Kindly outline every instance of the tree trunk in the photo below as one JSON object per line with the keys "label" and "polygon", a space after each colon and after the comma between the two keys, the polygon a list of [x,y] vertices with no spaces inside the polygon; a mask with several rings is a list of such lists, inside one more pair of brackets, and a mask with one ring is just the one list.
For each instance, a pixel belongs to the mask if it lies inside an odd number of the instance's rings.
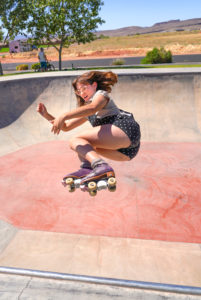
{"label": "tree trunk", "polygon": [[1,77],[3,74],[3,70],[1,62],[0,63],[0,73]]}
{"label": "tree trunk", "polygon": [[59,52],[59,71],[63,70],[62,69],[62,45],[60,45]]}

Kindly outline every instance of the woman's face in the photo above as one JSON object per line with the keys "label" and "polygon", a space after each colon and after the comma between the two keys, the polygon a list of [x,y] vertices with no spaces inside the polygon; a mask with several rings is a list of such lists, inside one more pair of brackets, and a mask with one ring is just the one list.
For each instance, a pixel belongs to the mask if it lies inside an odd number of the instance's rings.
{"label": "woman's face", "polygon": [[76,93],[79,96],[86,102],[90,100],[90,99],[94,94],[96,91],[97,87],[97,83],[95,82],[91,84],[89,84],[77,83],[76,88],[77,88]]}

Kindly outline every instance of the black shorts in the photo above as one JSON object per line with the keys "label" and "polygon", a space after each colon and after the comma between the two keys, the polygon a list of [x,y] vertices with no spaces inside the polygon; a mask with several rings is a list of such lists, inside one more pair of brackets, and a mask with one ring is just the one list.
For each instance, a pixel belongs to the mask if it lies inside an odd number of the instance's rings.
{"label": "black shorts", "polygon": [[120,152],[127,156],[131,159],[135,157],[139,150],[140,146],[140,137],[141,139],[140,127],[138,123],[135,120],[132,113],[127,112],[120,109],[120,113],[116,115],[112,116],[108,116],[104,118],[97,117],[96,115],[89,116],[88,119],[92,126],[94,127],[107,124],[111,124],[116,126],[123,130],[129,138],[131,142],[131,143],[130,147],[117,149]]}

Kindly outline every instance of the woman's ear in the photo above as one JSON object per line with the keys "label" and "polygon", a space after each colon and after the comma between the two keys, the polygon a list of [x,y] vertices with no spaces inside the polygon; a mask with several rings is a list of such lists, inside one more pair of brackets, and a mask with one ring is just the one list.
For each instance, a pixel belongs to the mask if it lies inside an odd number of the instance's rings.
{"label": "woman's ear", "polygon": [[97,89],[97,82],[93,82],[93,84],[92,84],[95,89]]}

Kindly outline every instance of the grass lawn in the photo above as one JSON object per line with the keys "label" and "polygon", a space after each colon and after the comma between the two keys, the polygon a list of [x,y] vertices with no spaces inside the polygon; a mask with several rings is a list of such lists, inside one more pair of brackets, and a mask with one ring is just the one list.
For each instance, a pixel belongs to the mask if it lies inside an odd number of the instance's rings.
{"label": "grass lawn", "polygon": [[9,52],[9,48],[5,47],[4,47],[0,49],[0,53],[5,53]]}

